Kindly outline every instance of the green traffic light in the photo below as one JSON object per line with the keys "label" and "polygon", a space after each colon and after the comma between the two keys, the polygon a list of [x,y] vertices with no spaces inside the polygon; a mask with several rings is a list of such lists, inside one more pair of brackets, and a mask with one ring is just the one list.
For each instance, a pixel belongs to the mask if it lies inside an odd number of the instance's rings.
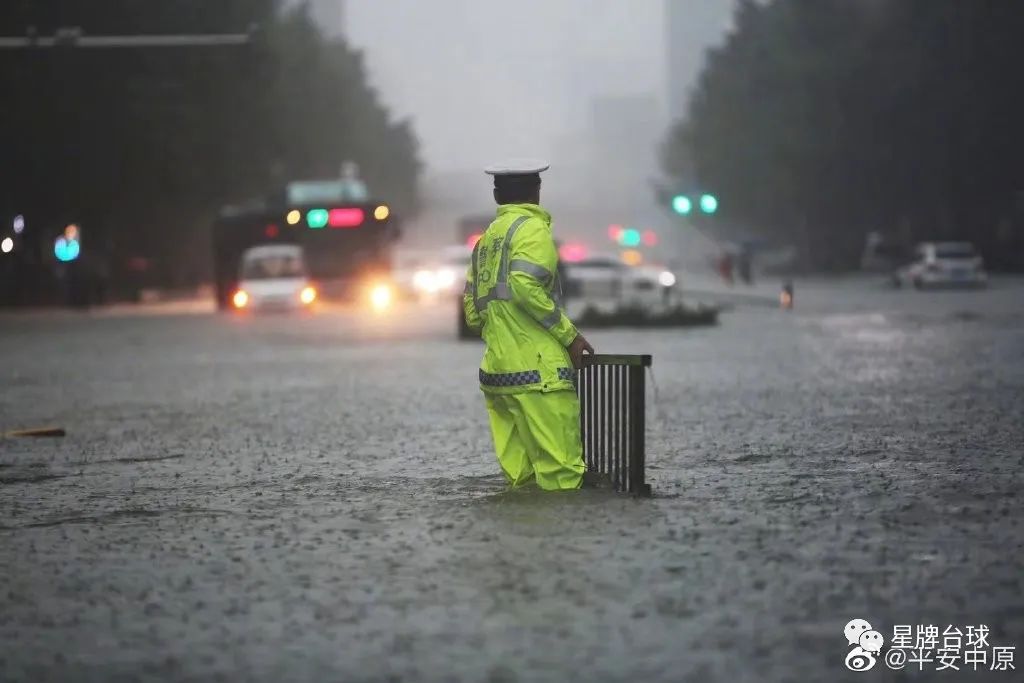
{"label": "green traffic light", "polygon": [[627,228],[620,233],[620,244],[623,246],[631,247],[640,245],[641,240],[641,235],[639,231],[631,228]]}
{"label": "green traffic light", "polygon": [[311,228],[317,229],[325,227],[327,225],[329,218],[329,214],[327,210],[323,209],[312,209],[307,214],[307,225]]}
{"label": "green traffic light", "polygon": [[718,207],[718,200],[713,194],[703,194],[700,198],[700,207],[703,212],[707,214],[712,214],[716,212]]}
{"label": "green traffic light", "polygon": [[672,201],[672,208],[677,214],[686,215],[692,211],[692,202],[686,195],[676,195]]}

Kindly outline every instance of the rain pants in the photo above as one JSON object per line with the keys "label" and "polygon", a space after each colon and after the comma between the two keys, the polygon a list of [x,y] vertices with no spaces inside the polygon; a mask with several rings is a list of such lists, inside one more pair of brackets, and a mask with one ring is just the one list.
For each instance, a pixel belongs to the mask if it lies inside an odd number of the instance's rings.
{"label": "rain pants", "polygon": [[536,204],[509,204],[498,207],[497,216],[475,246],[463,298],[464,312],[468,326],[481,332],[486,348],[479,372],[480,389],[484,392],[498,460],[509,483],[515,487],[535,479],[540,488],[548,490],[579,488],[584,470],[579,422],[579,405],[574,383],[576,376],[567,349],[578,331],[558,305],[557,256],[548,212]]}

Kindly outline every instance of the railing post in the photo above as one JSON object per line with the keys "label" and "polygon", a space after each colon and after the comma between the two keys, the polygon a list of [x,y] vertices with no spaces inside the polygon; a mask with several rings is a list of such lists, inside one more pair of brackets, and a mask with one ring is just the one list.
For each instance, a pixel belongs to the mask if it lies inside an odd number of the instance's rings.
{"label": "railing post", "polygon": [[584,356],[583,368],[579,371],[577,388],[581,407],[580,425],[585,461],[588,470],[609,476],[616,490],[639,495],[649,495],[652,489],[645,481],[645,384],[644,369],[652,364],[650,355],[617,355],[599,354]]}

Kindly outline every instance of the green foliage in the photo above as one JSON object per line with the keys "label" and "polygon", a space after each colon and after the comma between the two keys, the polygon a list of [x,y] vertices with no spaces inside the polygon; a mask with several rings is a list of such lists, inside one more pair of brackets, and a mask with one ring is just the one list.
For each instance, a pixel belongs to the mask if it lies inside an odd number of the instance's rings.
{"label": "green foliage", "polygon": [[1024,91],[1017,85],[1016,66],[1024,60],[1024,15],[1014,3],[997,0],[863,0],[777,0],[768,3],[743,0],[736,5],[735,28],[722,47],[709,51],[704,71],[692,95],[689,116],[671,129],[663,151],[663,168],[673,176],[694,175],[701,186],[713,188],[724,201],[721,211],[730,221],[755,228],[768,237],[801,245],[812,266],[840,267],[854,264],[867,230],[880,229],[908,239],[964,237],[992,246],[998,223],[1014,213],[1015,193],[1024,187],[1021,162],[1024,145]]}
{"label": "green foliage", "polygon": [[207,273],[210,223],[221,205],[263,196],[288,179],[337,174],[344,159],[357,161],[372,192],[405,213],[416,209],[417,144],[409,121],[393,121],[367,82],[362,56],[341,40],[327,40],[312,22],[304,6],[282,13],[276,0],[166,0],[156,3],[133,0],[95,0],[88,3],[13,0],[0,6],[0,35],[23,35],[28,25],[49,36],[58,26],[81,26],[86,34],[240,33],[258,24],[257,40],[249,46],[158,49],[0,51],[0,82],[6,97],[0,112],[0,146],[6,154],[0,177],[0,212],[21,212],[33,217],[33,225],[56,227],[72,218],[87,226],[88,244],[108,246],[114,268],[129,255],[140,254],[156,259],[166,281],[194,281]]}

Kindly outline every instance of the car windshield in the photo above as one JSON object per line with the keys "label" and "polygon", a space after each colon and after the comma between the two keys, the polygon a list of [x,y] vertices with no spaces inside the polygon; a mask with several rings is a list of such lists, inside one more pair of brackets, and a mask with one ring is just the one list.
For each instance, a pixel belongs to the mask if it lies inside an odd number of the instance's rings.
{"label": "car windshield", "polygon": [[971,258],[975,256],[975,252],[972,245],[967,243],[955,243],[951,244],[940,244],[936,246],[936,257],[954,259]]}
{"label": "car windshield", "polygon": [[243,265],[242,278],[250,280],[303,277],[305,273],[301,257],[295,256],[274,255],[248,259]]}

